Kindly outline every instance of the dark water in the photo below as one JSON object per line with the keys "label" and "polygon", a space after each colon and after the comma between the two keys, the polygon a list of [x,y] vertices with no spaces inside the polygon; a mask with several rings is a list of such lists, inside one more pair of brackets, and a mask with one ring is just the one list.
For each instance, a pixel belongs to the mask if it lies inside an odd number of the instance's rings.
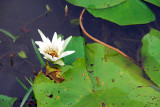
{"label": "dark water", "polygon": [[[79,16],[83,8],[77,7],[67,3],[65,0],[0,0],[0,27],[10,32],[15,35],[21,37],[13,44],[11,39],[2,33],[0,33],[0,41],[2,41],[0,44],[0,93],[12,97],[18,97],[18,101],[16,102],[15,107],[19,105],[26,92],[21,85],[17,82],[16,77],[17,77],[29,87],[30,86],[24,76],[34,78],[33,71],[34,69],[38,73],[40,70],[40,64],[34,51],[31,43],[31,39],[37,40],[41,40],[40,36],[37,31],[37,29],[41,29],[43,33],[51,39],[55,31],[59,34],[65,35],[65,38],[71,35],[76,36],[84,36],[87,43],[92,43],[93,41],[87,38],[81,31],[79,26],[71,25],[70,20],[79,18]],[[147,4],[156,15],[157,20],[151,23],[144,25],[120,26],[110,22],[98,18],[94,18],[93,16],[86,11],[84,15],[83,24],[88,33],[102,41],[118,48],[134,59],[136,60],[139,59],[139,52],[141,45],[141,40],[144,35],[149,32],[149,28],[155,28],[160,30],[160,8],[153,5],[151,5]],[[48,4],[53,11],[39,18],[33,22],[31,21],[33,20],[42,14],[46,11],[46,4]],[[26,60],[19,58],[17,54],[20,51],[25,51],[28,57]],[[69,11],[67,18],[65,16],[64,9],[65,5],[68,5]],[[25,27],[31,31],[29,32],[25,32],[21,29],[26,23],[30,23]],[[11,58],[9,57],[11,53],[14,54],[13,61],[13,66],[11,66]]]}

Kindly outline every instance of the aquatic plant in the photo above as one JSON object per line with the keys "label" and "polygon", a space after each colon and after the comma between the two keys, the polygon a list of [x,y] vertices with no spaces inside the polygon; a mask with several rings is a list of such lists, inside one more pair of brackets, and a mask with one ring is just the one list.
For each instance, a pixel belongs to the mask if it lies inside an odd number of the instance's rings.
{"label": "aquatic plant", "polygon": [[61,40],[61,37],[57,38],[57,34],[55,31],[53,38],[52,37],[52,42],[46,37],[45,36],[39,29],[38,31],[42,39],[42,41],[35,41],[35,42],[39,47],[39,49],[40,53],[44,55],[44,58],[50,61],[54,64],[65,65],[61,58],[62,58],[74,53],[76,51],[66,51],[64,52],[65,49],[72,37],[72,36],[69,37],[65,40]]}

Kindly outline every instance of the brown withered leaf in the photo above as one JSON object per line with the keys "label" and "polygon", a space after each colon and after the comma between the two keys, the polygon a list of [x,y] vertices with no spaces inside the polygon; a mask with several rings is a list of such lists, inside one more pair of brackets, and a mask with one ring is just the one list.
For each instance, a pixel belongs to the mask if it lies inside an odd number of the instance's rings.
{"label": "brown withered leaf", "polygon": [[55,83],[60,83],[64,81],[65,79],[61,77],[61,76],[56,73],[59,71],[54,71],[49,73],[47,73],[49,74],[45,76],[49,77],[52,81],[53,79]]}
{"label": "brown withered leaf", "polygon": [[61,78],[60,72],[61,72],[58,68],[52,67],[50,67],[47,61],[46,68],[46,77],[49,77],[52,81],[53,79],[55,83],[60,83],[64,81],[65,80],[62,76]]}

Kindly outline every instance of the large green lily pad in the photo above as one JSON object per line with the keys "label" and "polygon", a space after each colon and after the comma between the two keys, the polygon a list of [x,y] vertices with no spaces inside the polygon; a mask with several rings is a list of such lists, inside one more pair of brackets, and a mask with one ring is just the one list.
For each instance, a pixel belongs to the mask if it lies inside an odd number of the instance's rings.
{"label": "large green lily pad", "polygon": [[112,106],[119,107],[123,106],[128,107],[128,106],[132,107],[132,106],[136,107],[141,106],[156,106],[160,105],[160,100],[159,98],[160,94],[157,90],[158,88],[149,81],[144,79],[143,76],[142,70],[132,62],[124,57],[118,53],[99,44],[96,43],[92,44],[88,44],[86,47],[86,62],[84,58],[79,58],[74,62],[72,66],[70,65],[60,67],[59,70],[63,71],[61,76],[65,78],[65,81],[61,83],[54,83],[54,81],[49,79],[49,78],[44,76],[43,74],[39,74],[35,79],[33,86],[33,90],[36,98],[38,107],[48,107],[52,106],[65,107],[69,106],[78,107],[101,107],[103,102],[107,106]]}
{"label": "large green lily pad", "polygon": [[155,87],[150,81],[144,79],[143,76],[142,70],[132,62],[118,53],[99,44],[94,43],[96,44],[90,44],[86,46],[86,61],[87,69],[93,85],[93,89],[95,93],[96,98],[107,106],[111,106],[120,107],[122,106],[129,107],[153,106],[160,105],[160,98],[159,100],[160,93],[157,91],[151,88],[152,86]]}
{"label": "large green lily pad", "polygon": [[12,98],[4,95],[0,95],[0,107],[12,107],[14,103],[17,99],[18,98]]}
{"label": "large green lily pad", "polygon": [[146,1],[155,5],[160,7],[160,0],[143,0]]}
{"label": "large green lily pad", "polygon": [[151,22],[155,20],[155,16],[151,10],[142,2],[139,0],[127,0],[127,1],[121,4],[110,8],[100,9],[87,9],[90,13],[96,17],[97,17],[110,21],[119,25],[128,25],[141,24],[145,24]]}
{"label": "large green lily pad", "polygon": [[144,69],[145,71],[151,79],[155,83],[159,86],[160,86],[160,31],[154,29],[150,29],[152,30],[147,34],[144,36],[142,40],[143,44],[141,51],[141,53]]}
{"label": "large green lily pad", "polygon": [[99,9],[111,7],[119,4],[127,0],[65,0],[74,5],[83,7],[93,9]]}

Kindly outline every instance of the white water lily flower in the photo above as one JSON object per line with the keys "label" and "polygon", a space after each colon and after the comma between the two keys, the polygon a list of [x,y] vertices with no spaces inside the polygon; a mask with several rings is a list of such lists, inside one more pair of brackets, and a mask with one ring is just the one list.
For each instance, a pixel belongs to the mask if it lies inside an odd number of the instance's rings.
{"label": "white water lily flower", "polygon": [[39,49],[40,53],[44,55],[44,58],[54,63],[54,64],[65,65],[61,58],[62,58],[69,55],[74,53],[76,51],[67,51],[63,52],[65,49],[70,40],[71,40],[72,36],[69,37],[65,40],[61,40],[61,37],[57,38],[57,33],[55,32],[53,37],[51,42],[48,37],[44,37],[46,36],[38,29],[38,31],[42,39],[42,41],[35,41],[35,42],[39,47]]}

